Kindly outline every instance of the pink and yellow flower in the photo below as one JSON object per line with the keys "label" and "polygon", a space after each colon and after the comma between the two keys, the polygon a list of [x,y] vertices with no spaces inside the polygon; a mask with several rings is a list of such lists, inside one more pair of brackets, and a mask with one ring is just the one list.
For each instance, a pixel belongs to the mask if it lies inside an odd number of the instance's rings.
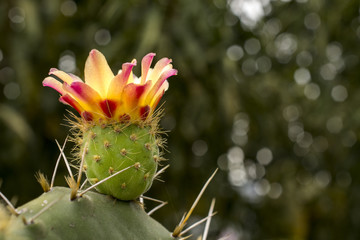
{"label": "pink and yellow flower", "polygon": [[135,59],[129,63],[124,63],[118,74],[114,75],[107,62],[103,54],[96,50],[91,50],[85,64],[85,82],[78,77],[72,74],[68,74],[55,68],[50,69],[49,74],[43,81],[43,86],[48,86],[58,91],[61,95],[58,101],[71,106],[87,121],[96,121],[101,119],[112,121],[134,121],[144,120],[153,113],[162,96],[169,86],[167,78],[177,74],[177,70],[172,68],[171,59],[165,58],[160,59],[155,65],[154,68],[150,68],[153,59],[156,54],[150,53],[143,57],[141,64],[141,77],[137,78],[132,72],[132,68],[137,64]]}

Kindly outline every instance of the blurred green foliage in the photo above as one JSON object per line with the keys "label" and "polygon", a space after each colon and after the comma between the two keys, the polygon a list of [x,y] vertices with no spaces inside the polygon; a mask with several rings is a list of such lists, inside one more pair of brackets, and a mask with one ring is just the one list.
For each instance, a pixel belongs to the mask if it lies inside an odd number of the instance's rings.
{"label": "blurred green foliage", "polygon": [[[139,61],[148,52],[157,52],[157,58],[170,57],[180,74],[170,79],[170,88],[164,98],[166,114],[162,122],[163,129],[170,130],[167,157],[172,167],[162,176],[166,183],[156,182],[148,195],[171,202],[153,216],[171,230],[194,200],[202,185],[217,166],[220,170],[201,201],[193,219],[206,215],[212,197],[216,197],[218,215],[213,219],[210,234],[213,239],[226,236],[233,239],[360,239],[360,218],[359,139],[360,111],[358,107],[360,98],[359,67],[360,45],[359,2],[352,0],[278,0],[274,1],[246,0],[214,0],[104,1],[92,0],[88,1],[54,0],[50,1],[5,0],[0,3],[0,164],[1,191],[21,204],[40,194],[41,190],[32,175],[39,169],[51,176],[58,154],[54,138],[62,142],[68,133],[64,117],[67,107],[57,102],[58,94],[54,91],[40,85],[51,66],[82,76],[85,59],[92,48],[97,48],[106,56],[114,72],[120,68],[122,63],[135,58]],[[57,184],[64,185],[65,167],[56,180]],[[71,146],[67,145],[67,156],[71,155]],[[139,65],[134,72],[140,74]]]}

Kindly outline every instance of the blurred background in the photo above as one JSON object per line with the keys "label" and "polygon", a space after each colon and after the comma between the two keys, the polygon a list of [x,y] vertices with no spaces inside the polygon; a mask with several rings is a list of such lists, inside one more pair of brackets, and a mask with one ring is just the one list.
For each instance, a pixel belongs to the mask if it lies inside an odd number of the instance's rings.
{"label": "blurred background", "polygon": [[[91,0],[87,1],[57,0],[47,1],[1,0],[0,7],[0,167],[1,191],[19,206],[43,192],[33,176],[38,169],[50,177],[59,153],[54,139],[63,143],[68,131],[64,118],[70,108],[58,102],[58,92],[41,86],[51,66],[83,77],[84,64],[90,50],[95,48],[103,52],[115,73],[122,64],[135,58],[139,61],[148,51],[157,53],[156,61],[163,57],[172,57],[174,67],[179,70],[178,76],[170,78],[170,87],[164,97],[165,115],[161,123],[163,128],[169,130],[167,159],[171,166],[163,176],[166,183],[156,182],[147,195],[168,201],[168,205],[155,213],[154,217],[170,230],[179,222],[184,212],[188,210],[202,186],[215,169],[220,169],[207,190],[194,214],[192,222],[206,216],[212,197],[217,199],[215,208],[218,213],[211,223],[210,240],[225,237],[229,239],[360,239],[360,147],[359,142],[360,104],[360,29],[359,2],[354,0],[207,0],[107,1]],[[63,175],[67,173],[63,163],[56,180],[56,185],[65,185]],[[194,237],[201,233],[203,226],[193,230]],[[68,144],[65,152],[69,157],[72,146]],[[135,74],[140,75],[140,65],[135,68]]]}

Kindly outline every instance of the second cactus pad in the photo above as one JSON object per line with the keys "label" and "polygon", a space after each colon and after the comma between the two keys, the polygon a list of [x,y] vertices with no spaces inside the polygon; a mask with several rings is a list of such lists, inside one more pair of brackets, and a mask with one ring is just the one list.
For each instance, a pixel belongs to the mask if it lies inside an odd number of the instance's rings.
{"label": "second cactus pad", "polygon": [[145,192],[151,187],[154,176],[156,172],[159,158],[159,148],[157,145],[156,135],[151,126],[140,126],[136,124],[113,124],[105,126],[93,125],[83,132],[83,140],[80,150],[80,154],[85,150],[85,163],[84,167],[88,180],[92,185],[120,171],[124,171],[102,183],[96,187],[99,192],[110,195],[121,200],[131,200],[135,199]]}

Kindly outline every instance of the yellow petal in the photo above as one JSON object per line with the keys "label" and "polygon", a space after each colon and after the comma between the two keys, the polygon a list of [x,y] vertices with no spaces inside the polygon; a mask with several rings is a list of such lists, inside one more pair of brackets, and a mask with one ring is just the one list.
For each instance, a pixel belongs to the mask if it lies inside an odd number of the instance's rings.
{"label": "yellow petal", "polygon": [[114,77],[114,75],[107,62],[103,54],[98,51],[94,49],[89,53],[89,56],[86,61],[85,66],[85,81],[89,86],[95,90],[104,98],[106,97],[108,87],[110,82]]}

